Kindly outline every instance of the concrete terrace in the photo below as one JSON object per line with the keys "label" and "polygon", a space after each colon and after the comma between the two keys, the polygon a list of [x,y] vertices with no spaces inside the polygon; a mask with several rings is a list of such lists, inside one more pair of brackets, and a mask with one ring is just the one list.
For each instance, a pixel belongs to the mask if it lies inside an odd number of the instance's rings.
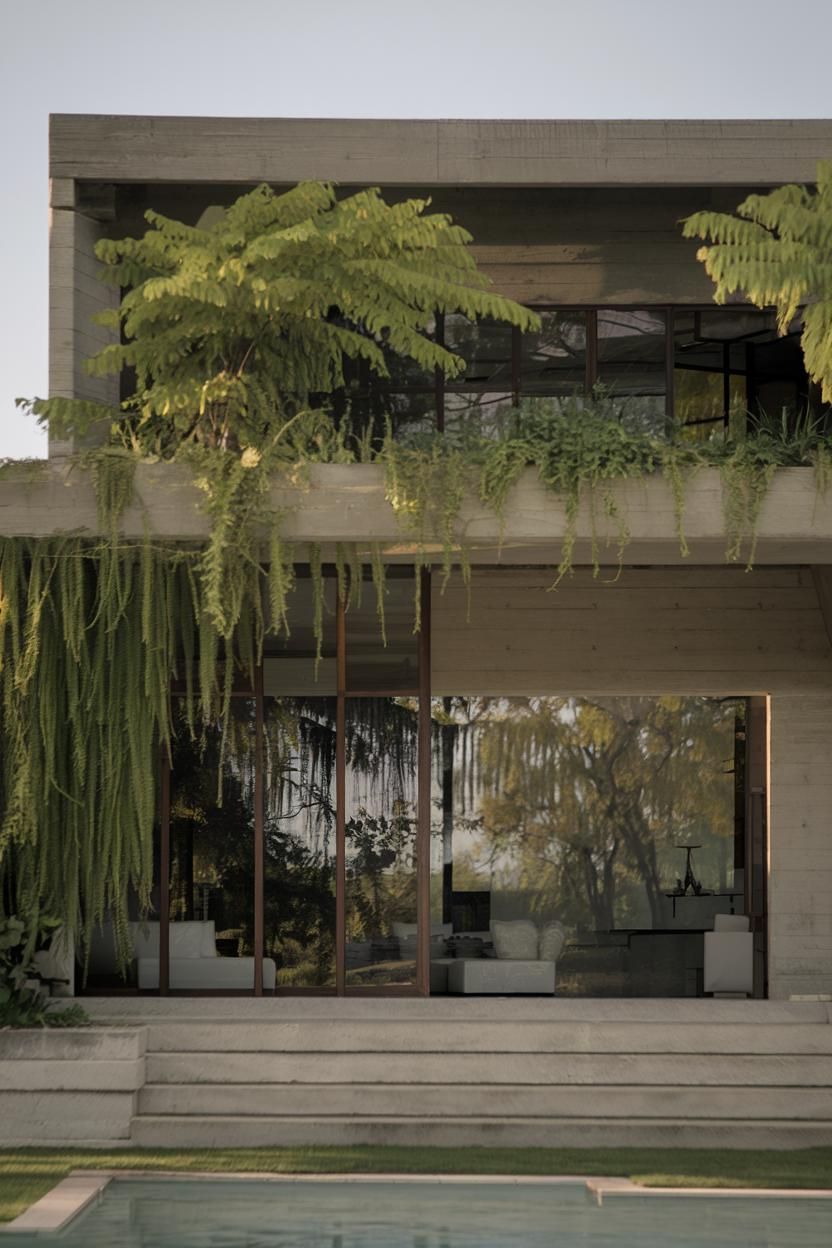
{"label": "concrete terrace", "polygon": [[[79,1058],[78,1033],[66,1033],[64,1061],[52,1042],[48,1056],[29,1045],[25,1060],[4,1062],[4,1089],[0,1094],[0,1139],[7,1144],[76,1142],[168,1147],[387,1144],[548,1146],[793,1148],[832,1144],[832,1006],[826,1002],[664,1000],[283,998],[252,999],[120,997],[84,1001],[98,1027],[87,1035],[88,1053]],[[15,1067],[19,1067],[30,1091],[14,1090]]]}

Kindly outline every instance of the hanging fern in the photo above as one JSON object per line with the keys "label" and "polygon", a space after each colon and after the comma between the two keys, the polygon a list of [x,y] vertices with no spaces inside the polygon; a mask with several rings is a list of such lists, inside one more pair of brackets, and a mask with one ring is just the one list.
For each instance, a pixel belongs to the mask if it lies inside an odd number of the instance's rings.
{"label": "hanging fern", "polygon": [[[252,678],[267,635],[288,632],[295,563],[303,557],[310,567],[317,660],[321,655],[324,615],[324,553],[316,543],[297,551],[284,537],[284,517],[270,502],[275,482],[303,487],[315,463],[376,462],[384,467],[386,493],[413,547],[416,593],[413,625],[420,627],[419,567],[440,566],[443,585],[457,566],[467,580],[471,555],[463,518],[466,498],[479,499],[504,525],[510,492],[528,467],[566,510],[557,579],[571,571],[581,505],[590,510],[592,566],[601,570],[600,525],[605,520],[621,567],[630,533],[615,487],[662,473],[672,492],[683,556],[685,484],[700,466],[718,467],[723,478],[727,558],[753,560],[759,514],[778,466],[809,464],[822,491],[832,471],[829,439],[813,422],[786,430],[759,427],[740,443],[663,441],[628,424],[604,392],[573,402],[525,402],[490,439],[474,432],[401,443],[388,434],[381,447],[325,411],[326,395],[343,380],[343,358],[361,359],[383,376],[392,352],[453,377],[463,362],[430,340],[426,330],[435,309],[499,318],[525,329],[536,325],[535,315],[491,294],[471,262],[465,232],[418,200],[388,207],[375,190],[337,201],[331,187],[310,183],[282,196],[262,187],[241,199],[210,230],[193,229],[151,214],[144,238],[100,244],[111,280],[128,290],[114,319],[125,338],[92,361],[93,373],[135,369],[136,388],[119,410],[57,397],[32,405],[58,434],[79,434],[106,417],[111,444],[79,458],[92,470],[101,533],[98,537],[0,538],[0,896],[28,915],[55,914],[88,948],[93,926],[112,915],[122,964],[129,958],[128,901],[149,908],[158,758],[172,744],[171,680],[185,685],[178,731],[199,742],[207,725],[221,726],[220,756],[236,747],[229,701],[238,672]],[[201,493],[210,533],[204,544],[156,540],[148,530],[138,542],[122,535],[137,462],[161,457],[188,466]],[[386,589],[383,549],[338,541],[334,553],[339,592],[354,606],[369,563],[383,639]],[[820,222],[830,187],[824,181],[815,201],[778,200]],[[363,720],[347,744],[357,760],[381,728]],[[758,230],[780,230],[752,196]],[[799,285],[783,285],[782,323]],[[331,766],[331,732],[319,757]],[[816,339],[824,312],[810,324]]]}

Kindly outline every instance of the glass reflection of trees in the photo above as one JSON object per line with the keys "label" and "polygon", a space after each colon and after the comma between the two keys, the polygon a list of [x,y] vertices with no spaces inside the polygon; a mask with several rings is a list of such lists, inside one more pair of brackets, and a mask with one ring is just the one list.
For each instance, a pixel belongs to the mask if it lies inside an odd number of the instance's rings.
{"label": "glass reflection of trees", "polygon": [[[276,960],[278,985],[294,987],[332,986],[335,981],[335,811],[336,704],[333,698],[266,698],[266,863],[265,906],[266,952]],[[380,698],[349,699],[346,726],[347,807],[345,811],[347,947],[389,935],[392,921],[415,916],[415,904],[411,906],[410,845],[414,834],[413,803],[388,795],[407,792],[415,761],[415,715],[403,700]]]}
{"label": "glass reflection of trees", "polygon": [[186,726],[188,707],[185,698],[174,700],[174,744],[171,778],[171,814],[170,825],[171,859],[169,905],[171,922],[214,919],[218,953],[248,955],[253,952],[253,914],[251,881],[253,877],[253,806],[248,785],[233,759],[239,755],[239,744],[254,732],[254,700],[233,699],[228,741],[223,745],[220,731],[209,726],[199,742],[194,740]]}
{"label": "glass reflection of trees", "polygon": [[264,853],[264,924],[265,952],[276,961],[278,987],[330,987],[335,981],[335,814],[332,794],[335,757],[335,698],[267,697],[264,703],[265,788]]}
{"label": "glass reflection of trees", "polygon": [[[264,704],[264,954],[276,960],[279,987],[330,987],[335,981],[335,698],[267,697]],[[254,700],[234,698],[231,728],[224,746],[219,731],[209,728],[196,744],[184,728],[185,706],[174,708],[181,723],[174,750],[171,797],[171,919],[214,919],[220,955],[233,956],[253,953],[254,907]],[[415,921],[415,811],[416,703],[413,699],[350,698],[346,738],[348,784],[346,820],[348,941],[389,936],[393,920]]]}
{"label": "glass reflection of trees", "polygon": [[346,709],[347,749],[346,790],[346,983],[352,987],[375,987],[387,984],[411,984],[415,982],[416,928],[416,779],[418,700],[414,698],[347,698]]}
{"label": "glass reflection of trees", "polygon": [[[513,896],[534,915],[559,918],[574,932],[665,926],[669,904],[664,894],[672,887],[679,872],[678,842],[702,842],[697,855],[700,876],[710,890],[721,891],[733,884],[734,790],[734,736],[744,703],[736,699],[619,697],[606,699],[543,697],[535,698],[452,698],[434,702],[434,722],[454,728],[453,888],[492,890],[492,916],[500,893]],[[442,829],[435,825],[436,851]]]}

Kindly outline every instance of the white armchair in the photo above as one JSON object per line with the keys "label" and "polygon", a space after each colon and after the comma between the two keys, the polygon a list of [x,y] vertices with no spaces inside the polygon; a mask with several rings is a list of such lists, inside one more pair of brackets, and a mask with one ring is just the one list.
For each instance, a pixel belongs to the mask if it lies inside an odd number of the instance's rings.
{"label": "white armchair", "polygon": [[704,991],[715,995],[728,994],[741,994],[750,995],[753,991],[753,935],[749,928],[749,918],[744,915],[715,915],[714,920],[714,930],[704,934]]}

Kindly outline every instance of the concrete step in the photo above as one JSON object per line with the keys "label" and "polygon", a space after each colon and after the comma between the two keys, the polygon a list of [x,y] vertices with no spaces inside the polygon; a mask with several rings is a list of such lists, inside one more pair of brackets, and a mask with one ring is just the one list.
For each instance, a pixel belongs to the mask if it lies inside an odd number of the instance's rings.
{"label": "concrete step", "polygon": [[97,1091],[85,1090],[64,1090],[0,1091],[0,1148],[53,1143],[60,1140],[79,1144],[105,1140],[126,1142],[137,1104],[135,1091]]}
{"label": "concrete step", "polygon": [[238,1114],[220,1116],[144,1115],[133,1118],[131,1138],[134,1145],[150,1148],[213,1148],[275,1146],[357,1145],[474,1147],[479,1146],[592,1148],[603,1147],[771,1148],[790,1149],[832,1145],[832,1121],[800,1122],[765,1119],[756,1121],[644,1119],[553,1117],[387,1117],[320,1116],[314,1119],[288,1116],[247,1116]]}
{"label": "concrete step", "polygon": [[623,1084],[677,1086],[758,1086],[829,1087],[832,1083],[832,1064],[826,1055],[708,1054],[704,1055],[531,1053],[344,1053],[205,1052],[195,1053],[148,1053],[146,1068],[147,1083],[188,1084],[290,1084],[515,1084],[538,1085],[567,1084]]}
{"label": "concrete step", "polygon": [[832,1089],[738,1087],[684,1088],[679,1087],[478,1085],[465,1086],[393,1084],[301,1084],[279,1085],[245,1084],[147,1084],[138,1095],[139,1115],[278,1117],[331,1115],[362,1118],[406,1117],[411,1118],[568,1118],[595,1119],[602,1113],[605,1118],[749,1120],[832,1120]]}
{"label": "concrete step", "polygon": [[730,1023],[591,1022],[458,1020],[365,1022],[317,1019],[300,1021],[208,1022],[150,1021],[148,1048],[154,1052],[353,1052],[572,1053],[671,1053],[832,1054],[832,1025],[767,1023],[745,1025]]}
{"label": "concrete step", "polygon": [[93,1017],[121,1025],[178,1021],[243,1024],[257,1021],[273,1023],[313,1021],[342,1023],[435,1021],[466,1022],[477,1021],[615,1023],[631,1022],[675,1025],[699,1023],[765,1024],[826,1024],[832,1021],[832,1004],[823,1002],[665,998],[586,998],[482,997],[378,998],[359,996],[342,998],[295,997],[231,998],[205,997],[147,997],[85,997],[83,1004]]}

